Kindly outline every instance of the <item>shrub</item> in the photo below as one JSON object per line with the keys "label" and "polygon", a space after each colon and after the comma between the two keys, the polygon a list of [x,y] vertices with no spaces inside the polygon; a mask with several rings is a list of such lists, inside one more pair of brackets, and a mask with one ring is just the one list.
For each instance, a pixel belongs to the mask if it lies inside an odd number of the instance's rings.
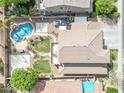
{"label": "shrub", "polygon": [[4,23],[0,20],[0,29],[4,27]]}
{"label": "shrub", "polygon": [[4,85],[2,84],[0,84],[0,93],[3,93],[4,89]]}
{"label": "shrub", "polygon": [[110,52],[110,59],[115,61],[116,59],[117,61],[118,55],[118,50],[116,49],[111,49]]}
{"label": "shrub", "polygon": [[116,12],[114,12],[113,15],[113,17],[117,18],[120,17],[120,13]]}
{"label": "shrub", "polygon": [[3,74],[4,68],[4,64],[1,58],[0,59],[0,72],[2,72]]}
{"label": "shrub", "polygon": [[91,17],[96,17],[97,15],[96,11],[95,13],[94,11],[91,15]]}

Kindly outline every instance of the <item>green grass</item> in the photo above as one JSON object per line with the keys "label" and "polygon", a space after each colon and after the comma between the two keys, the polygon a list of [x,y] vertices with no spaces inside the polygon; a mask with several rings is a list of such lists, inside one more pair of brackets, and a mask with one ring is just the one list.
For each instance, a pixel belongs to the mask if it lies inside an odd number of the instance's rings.
{"label": "green grass", "polygon": [[31,45],[33,46],[33,49],[39,52],[43,52],[46,53],[50,52],[50,38],[45,38],[42,40],[34,40],[32,43],[31,41]]}
{"label": "green grass", "polygon": [[118,50],[116,49],[110,49],[110,59],[114,61],[116,61],[118,58]]}
{"label": "green grass", "polygon": [[107,92],[105,93],[118,93],[118,90],[114,88],[108,87],[107,88]]}
{"label": "green grass", "polygon": [[48,58],[42,57],[34,59],[33,69],[38,73],[50,73],[51,71],[51,70]]}
{"label": "green grass", "polygon": [[0,72],[3,72],[4,68],[4,64],[1,58],[0,59]]}
{"label": "green grass", "polygon": [[118,67],[118,64],[117,63],[113,63],[112,69],[114,70],[112,71],[116,71]]}

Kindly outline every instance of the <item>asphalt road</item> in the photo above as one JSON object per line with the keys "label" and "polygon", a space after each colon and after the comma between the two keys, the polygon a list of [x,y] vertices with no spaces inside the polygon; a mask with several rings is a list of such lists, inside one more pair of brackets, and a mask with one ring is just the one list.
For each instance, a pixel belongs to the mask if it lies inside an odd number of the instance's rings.
{"label": "asphalt road", "polygon": [[[121,90],[123,91],[119,91],[119,93],[124,93],[124,0],[121,1],[121,0],[118,1],[120,1],[122,2],[121,6],[122,4],[122,9],[121,14],[122,22],[121,20],[122,23],[121,28],[122,26],[121,32],[122,30],[122,41],[121,39],[122,43],[121,41],[122,45],[122,50],[121,48],[122,52],[122,61],[121,59],[122,63],[121,61],[122,69],[122,85],[119,87],[123,89]],[[121,87],[121,86],[122,86],[123,87]]]}
{"label": "asphalt road", "polygon": [[122,5],[123,3],[122,8],[122,53],[124,59],[124,0],[122,0]]}

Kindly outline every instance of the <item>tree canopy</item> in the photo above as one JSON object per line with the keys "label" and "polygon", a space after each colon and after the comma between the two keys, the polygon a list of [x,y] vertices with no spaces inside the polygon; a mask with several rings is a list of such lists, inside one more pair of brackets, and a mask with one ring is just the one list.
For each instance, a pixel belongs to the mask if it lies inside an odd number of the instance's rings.
{"label": "tree canopy", "polygon": [[36,83],[38,78],[36,73],[31,69],[28,69],[18,68],[14,70],[11,77],[10,84],[10,85],[18,90],[24,91],[27,90],[31,90],[32,88]]}
{"label": "tree canopy", "polygon": [[0,0],[0,6],[10,5],[11,3],[18,4],[23,4],[29,2],[31,0]]}
{"label": "tree canopy", "polygon": [[107,14],[107,15],[112,13],[115,8],[115,6],[113,4],[113,0],[97,0],[95,4],[96,6],[96,10],[97,14]]}
{"label": "tree canopy", "polygon": [[95,3],[95,10],[97,15],[101,15],[114,16],[118,17],[119,15],[118,11],[115,5],[114,6],[115,0],[96,0]]}

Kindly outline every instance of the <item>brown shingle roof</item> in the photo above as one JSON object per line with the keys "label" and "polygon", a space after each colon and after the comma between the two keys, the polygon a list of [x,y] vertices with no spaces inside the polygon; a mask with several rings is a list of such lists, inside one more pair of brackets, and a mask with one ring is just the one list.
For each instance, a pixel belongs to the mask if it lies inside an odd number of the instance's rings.
{"label": "brown shingle roof", "polygon": [[63,47],[60,51],[59,57],[59,61],[62,63],[109,63],[110,62],[109,59],[107,59],[104,55],[102,56],[97,56],[97,54],[95,54],[90,48],[83,46],[85,47],[74,47],[68,46],[70,47]]}
{"label": "brown shingle roof", "polygon": [[73,23],[72,26],[71,30],[61,31],[59,31],[59,61],[62,63],[75,63],[73,62],[80,63],[85,63],[89,62],[94,63],[109,63],[109,59],[108,57],[106,58],[107,53],[110,53],[107,50],[103,49],[103,34],[101,30],[100,32],[100,23],[94,22],[86,22],[84,23]]}
{"label": "brown shingle roof", "polygon": [[[88,46],[96,36],[100,33],[101,33],[100,28],[100,24],[96,22],[84,22],[82,23],[72,23],[71,30],[61,31],[59,31],[59,45],[60,49],[65,46]],[[91,28],[91,26],[95,26],[91,24],[96,24],[97,26],[97,28],[96,29],[89,29],[89,25],[90,27]]]}
{"label": "brown shingle roof", "polygon": [[[110,63],[109,53],[108,50],[104,49],[103,48],[103,33],[100,29],[100,23],[96,22],[86,22],[82,23],[73,23],[71,29],[72,30],[60,31],[59,32],[59,61],[60,63],[64,63],[64,69],[62,73],[65,74],[108,74],[107,67],[108,66],[104,64]],[[77,64],[89,64],[90,62],[90,65],[82,66],[78,66]],[[98,63],[101,64],[96,66],[95,66],[97,62]],[[76,65],[71,65],[75,63]],[[72,64],[70,65],[66,66],[68,65],[66,64]],[[104,65],[104,66],[102,65],[103,63]]]}
{"label": "brown shingle roof", "polygon": [[102,67],[65,67],[62,73],[63,74],[103,74],[101,75],[106,74],[104,75],[108,74],[108,72],[106,68]]}

